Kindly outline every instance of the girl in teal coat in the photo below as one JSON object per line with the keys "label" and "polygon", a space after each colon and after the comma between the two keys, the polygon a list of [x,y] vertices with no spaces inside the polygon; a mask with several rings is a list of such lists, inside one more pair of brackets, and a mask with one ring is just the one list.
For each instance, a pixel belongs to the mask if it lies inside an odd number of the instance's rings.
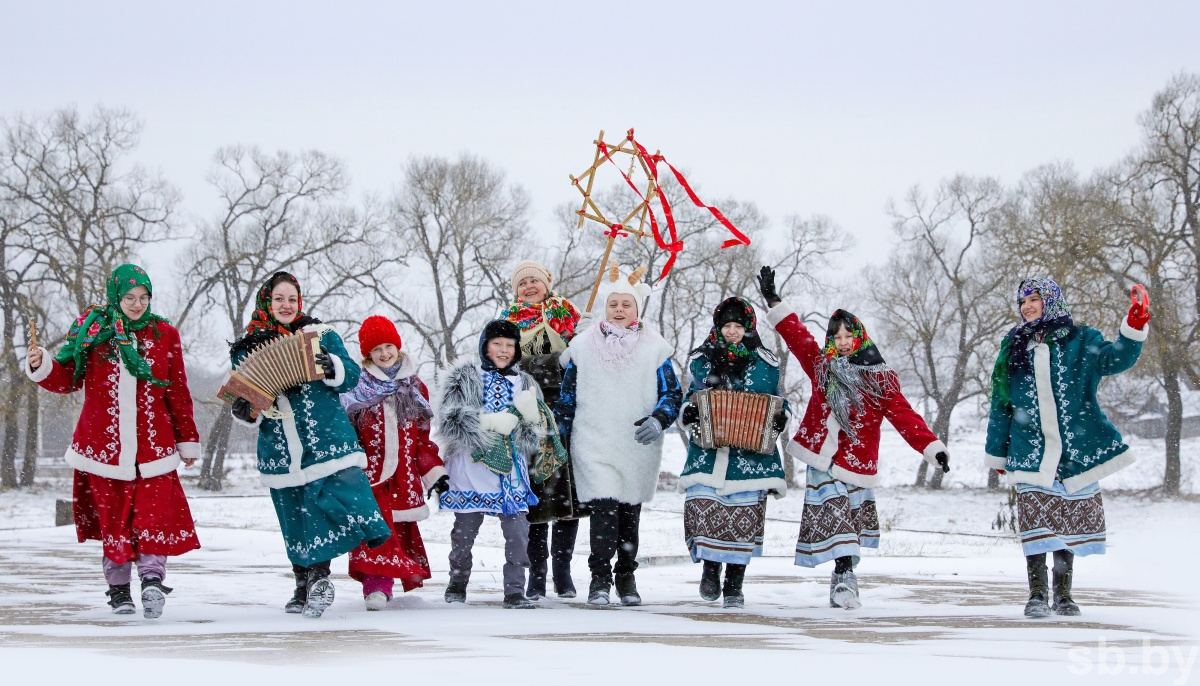
{"label": "girl in teal coat", "polygon": [[[1036,618],[1050,614],[1079,615],[1079,609],[1070,596],[1074,555],[1104,554],[1106,537],[1103,504],[1097,481],[1135,462],[1119,433],[1101,411],[1096,392],[1101,379],[1127,370],[1135,364],[1148,333],[1149,304],[1143,287],[1134,287],[1134,303],[1115,341],[1106,341],[1098,330],[1074,324],[1059,286],[1048,277],[1027,279],[1019,286],[1018,301],[1023,322],[1006,334],[993,372],[991,406],[986,445],[988,466],[1006,474],[1017,492],[1017,510],[1031,594],[1024,614]],[[1048,600],[1046,552],[1054,552],[1053,605]]]}
{"label": "girl in teal coat", "polygon": [[356,387],[361,370],[347,352],[338,333],[303,312],[299,282],[292,275],[279,271],[260,288],[247,335],[231,345],[231,361],[235,367],[257,347],[279,337],[307,330],[320,333],[321,352],[316,359],[326,378],[297,385],[277,396],[273,407],[255,416],[247,400],[237,399],[231,411],[238,422],[258,429],[257,466],[271,494],[297,584],[293,598],[284,606],[287,612],[318,618],[334,600],[334,590],[329,578],[329,561],[366,543],[375,548],[390,539],[391,531],[381,514],[363,469],[368,464],[338,395]]}
{"label": "girl in teal coat", "polygon": [[[689,440],[687,459],[678,486],[686,490],[684,518],[685,536],[693,562],[704,562],[699,594],[708,601],[724,596],[724,607],[742,607],[745,601],[742,589],[745,570],[753,556],[762,556],[767,494],[781,499],[786,493],[786,478],[777,447],[767,454],[734,447],[705,450]],[[734,297],[724,300],[713,313],[713,326],[707,341],[695,350],[688,366],[692,379],[680,420],[685,425],[698,422],[698,410],[690,401],[697,389],[721,388],[780,396],[779,359],[762,345],[756,330],[755,312],[747,301]],[[785,427],[788,419],[786,401],[783,410],[769,420],[779,432]],[[725,582],[721,584],[721,564],[725,564]]]}

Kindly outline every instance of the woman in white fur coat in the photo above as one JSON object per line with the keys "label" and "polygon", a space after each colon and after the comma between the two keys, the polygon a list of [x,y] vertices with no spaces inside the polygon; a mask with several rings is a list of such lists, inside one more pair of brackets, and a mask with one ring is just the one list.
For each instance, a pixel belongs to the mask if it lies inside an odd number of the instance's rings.
{"label": "woman in white fur coat", "polygon": [[613,583],[612,557],[616,555],[615,582],[622,605],[638,605],[641,601],[634,578],[641,504],[652,499],[657,485],[662,449],[662,433],[677,417],[682,400],[682,392],[671,362],[673,347],[638,319],[651,289],[641,280],[645,267],[621,278],[616,261],[611,263],[608,281],[601,285],[596,301],[604,305],[604,317],[574,339],[559,360],[565,367],[562,389],[554,410],[561,435],[569,444],[579,498],[591,508],[589,567],[592,573],[588,603],[606,606]]}

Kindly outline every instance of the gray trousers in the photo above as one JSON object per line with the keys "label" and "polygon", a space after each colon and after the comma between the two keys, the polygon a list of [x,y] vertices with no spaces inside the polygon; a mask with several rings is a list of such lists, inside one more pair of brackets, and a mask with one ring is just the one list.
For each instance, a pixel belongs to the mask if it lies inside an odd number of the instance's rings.
{"label": "gray trousers", "polygon": [[[504,595],[525,594],[525,569],[530,566],[527,550],[528,546],[529,526],[525,513],[498,517],[505,540],[505,563],[503,567]],[[482,513],[455,513],[455,520],[451,533],[451,550],[449,557],[451,579],[465,584],[469,579],[473,563],[472,550],[477,535],[486,515]]]}

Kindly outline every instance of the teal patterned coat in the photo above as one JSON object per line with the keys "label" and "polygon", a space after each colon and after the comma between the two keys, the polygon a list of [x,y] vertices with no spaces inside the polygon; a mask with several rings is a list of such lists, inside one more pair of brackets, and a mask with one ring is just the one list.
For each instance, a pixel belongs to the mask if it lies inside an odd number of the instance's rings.
{"label": "teal patterned coat", "polygon": [[[786,479],[777,445],[771,454],[763,454],[737,448],[702,449],[689,440],[688,456],[679,481],[679,489],[684,490],[691,486],[700,485],[715,488],[719,496],[752,491],[772,491],[776,498],[782,498],[786,493]],[[779,395],[779,359],[763,346],[750,351],[751,359],[742,374],[731,381],[735,390]],[[711,362],[704,353],[696,353],[689,362],[689,372],[692,379],[685,400],[685,408],[694,392],[703,388],[703,380],[709,376]],[[785,400],[784,409],[790,413],[790,408]]]}
{"label": "teal patterned coat", "polygon": [[1097,400],[1097,389],[1101,379],[1130,369],[1138,360],[1149,326],[1137,331],[1123,321],[1118,339],[1109,343],[1098,330],[1081,326],[1061,340],[1036,345],[1033,350],[1033,372],[1016,370],[1011,373],[1008,403],[997,397],[992,400],[986,443],[988,467],[1007,471],[1011,483],[1023,483],[1049,488],[1059,479],[1069,493],[1074,493],[1135,462],[1120,434],[1103,413]]}
{"label": "teal patterned coat", "polygon": [[[252,426],[258,426],[257,465],[265,485],[273,489],[300,486],[325,477],[352,466],[367,467],[366,456],[358,442],[356,433],[339,399],[339,394],[352,390],[358,383],[361,370],[345,349],[342,339],[330,326],[315,323],[301,330],[321,332],[320,342],[328,351],[336,369],[335,378],[305,383],[287,390],[277,397],[272,409],[281,416],[277,418],[266,417],[261,412]],[[247,351],[238,351],[232,359],[235,366],[247,355]]]}

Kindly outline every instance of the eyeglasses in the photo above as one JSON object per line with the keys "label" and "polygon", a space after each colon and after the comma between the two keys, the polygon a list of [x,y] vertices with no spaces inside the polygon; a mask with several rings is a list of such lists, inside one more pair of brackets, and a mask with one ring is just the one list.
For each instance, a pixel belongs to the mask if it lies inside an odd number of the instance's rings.
{"label": "eyeglasses", "polygon": [[120,302],[127,306],[132,306],[136,304],[147,305],[151,302],[151,296],[147,294],[147,295],[136,296],[132,295],[125,295]]}

